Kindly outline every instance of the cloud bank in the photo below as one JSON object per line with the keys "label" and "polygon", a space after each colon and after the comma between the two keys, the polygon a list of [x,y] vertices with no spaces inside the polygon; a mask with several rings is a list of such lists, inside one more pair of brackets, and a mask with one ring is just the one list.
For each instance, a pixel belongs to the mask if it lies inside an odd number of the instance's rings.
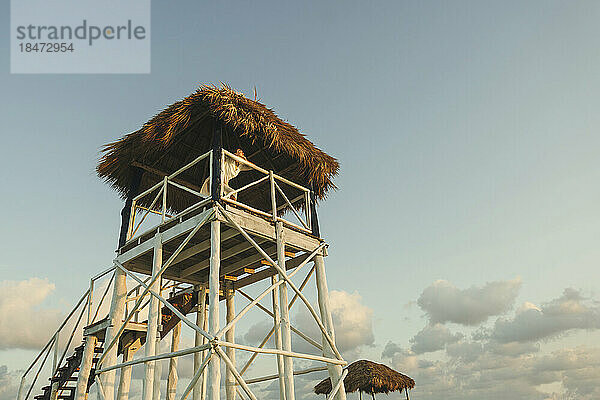
{"label": "cloud bank", "polygon": [[420,308],[425,311],[432,324],[451,322],[468,326],[473,326],[485,322],[489,317],[502,314],[510,310],[521,287],[521,279],[515,279],[507,281],[490,282],[481,287],[474,286],[467,289],[459,289],[450,282],[443,280],[439,280],[423,290],[417,302]]}
{"label": "cloud bank", "polygon": [[[421,398],[460,400],[498,399],[525,400],[559,400],[566,399],[589,400],[600,398],[600,348],[588,346],[568,348],[544,354],[541,344],[561,337],[576,330],[600,330],[600,304],[569,287],[559,296],[538,306],[529,302],[524,303],[511,317],[499,316],[489,325],[484,324],[493,316],[505,313],[511,308],[520,287],[520,280],[489,283],[483,286],[460,289],[445,281],[437,281],[422,292],[418,304],[429,316],[429,323],[409,341],[409,348],[392,341],[388,342],[381,354],[382,359],[396,369],[413,377],[417,383],[412,395]],[[459,332],[454,333],[443,323],[456,323],[472,331],[470,335]],[[428,352],[445,351],[436,355],[436,359],[424,359]]]}
{"label": "cloud bank", "polygon": [[526,342],[547,339],[576,329],[585,330],[600,329],[600,305],[582,296],[581,292],[568,288],[564,290],[563,295],[544,304],[539,308],[530,303],[526,303],[512,319],[500,318],[495,323],[490,337],[501,343],[516,342]]}
{"label": "cloud bank", "polygon": [[464,336],[460,333],[452,334],[448,328],[441,324],[437,324],[433,325],[428,325],[415,335],[410,341],[412,345],[411,350],[416,354],[420,354],[442,350],[448,345],[459,341]]}
{"label": "cloud bank", "polygon": [[39,350],[49,338],[53,331],[57,327],[62,314],[57,310],[37,307],[55,290],[55,285],[44,279],[33,278],[22,281],[0,281],[0,350],[17,348],[24,349],[34,349]]}

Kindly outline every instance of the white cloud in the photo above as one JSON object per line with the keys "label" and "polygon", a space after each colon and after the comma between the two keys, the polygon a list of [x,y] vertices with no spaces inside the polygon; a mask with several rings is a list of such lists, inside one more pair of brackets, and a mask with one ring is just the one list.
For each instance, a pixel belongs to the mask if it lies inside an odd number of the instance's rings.
{"label": "white cloud", "polygon": [[464,336],[460,333],[452,334],[448,328],[441,324],[435,324],[433,325],[428,325],[415,335],[410,341],[412,345],[411,349],[415,354],[419,354],[436,351],[445,349],[446,345],[458,342]]}
{"label": "white cloud", "polygon": [[37,307],[53,292],[55,286],[47,280],[33,278],[23,281],[0,281],[0,349],[20,348],[25,349],[38,349],[43,346],[59,323],[62,314],[57,310]]}
{"label": "white cloud", "polygon": [[452,322],[464,325],[473,326],[484,322],[491,316],[502,314],[510,310],[521,287],[521,281],[518,277],[517,280],[490,282],[482,287],[473,286],[467,289],[459,289],[450,282],[443,280],[438,280],[422,292],[417,303],[427,314],[432,324],[439,323]]}
{"label": "white cloud", "polygon": [[528,303],[519,309],[513,319],[501,318],[496,321],[490,335],[495,340],[502,343],[535,341],[559,335],[575,329],[600,329],[600,306],[596,303],[583,297],[580,292],[572,289],[565,289],[562,296],[538,307]]}

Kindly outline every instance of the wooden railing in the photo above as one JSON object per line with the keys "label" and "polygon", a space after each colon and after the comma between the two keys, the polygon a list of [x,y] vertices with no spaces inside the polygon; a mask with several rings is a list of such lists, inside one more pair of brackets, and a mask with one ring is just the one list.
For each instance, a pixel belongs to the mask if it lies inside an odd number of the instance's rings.
{"label": "wooden railing", "polygon": [[[178,216],[185,213],[194,208],[207,204],[210,200],[210,195],[201,193],[198,191],[176,182],[178,176],[185,171],[194,166],[203,160],[209,157],[209,177],[208,175],[209,189],[212,181],[212,161],[213,151],[203,154],[181,168],[169,175],[164,177],[162,181],[141,193],[134,198],[132,204],[127,236],[128,241],[134,238],[149,214],[155,214],[161,216],[161,223],[163,223],[168,219]],[[179,189],[198,197],[199,201],[176,215],[167,215],[168,207],[167,203],[169,184]],[[138,204],[144,197],[156,193],[149,207],[144,207]],[[159,198],[161,202],[160,208],[156,208]],[[143,215],[138,219],[138,212]]]}
{"label": "wooden railing", "polygon": [[[293,226],[296,228],[311,233],[310,200],[310,190],[304,187],[278,175],[269,170],[266,170],[252,163],[225,150],[223,150],[221,166],[223,166],[227,157],[247,166],[264,176],[240,188],[228,193],[223,193],[223,184],[222,182],[221,198],[225,201],[274,220],[275,221],[281,221],[285,224]],[[260,210],[233,199],[232,197],[246,190],[268,180],[270,187],[270,192],[271,206],[270,210]],[[288,185],[300,191],[300,195],[291,200],[287,196],[279,183]],[[297,219],[298,224],[279,216],[279,212],[287,208]],[[277,192],[281,195],[285,204],[277,205]],[[304,211],[298,209],[294,206],[300,202],[304,202]]]}
{"label": "wooden railing", "polygon": [[[177,218],[193,209],[201,207],[210,203],[211,184],[213,180],[213,151],[209,151],[171,174],[163,177],[162,181],[156,184],[133,198],[126,240],[130,241],[151,229],[173,218]],[[221,177],[223,177],[223,170],[226,160],[230,159],[246,166],[260,174],[260,178],[233,190],[227,190],[222,178],[219,194],[223,201],[234,205],[275,221],[281,221],[285,224],[311,234],[311,198],[309,189],[276,174],[272,171],[260,167],[224,149],[221,154]],[[208,190],[199,191],[177,178],[182,173],[207,158],[209,159]],[[266,209],[259,209],[251,205],[238,200],[239,195],[258,185],[270,184],[270,207]],[[172,186],[199,198],[191,206],[175,215],[170,215],[168,203],[169,190]],[[291,199],[283,188],[287,187],[301,194]],[[147,218],[150,214],[157,216],[161,219],[149,224]],[[148,204],[144,199],[150,196],[154,196],[149,206],[144,206],[139,203]],[[145,232],[139,233],[145,221],[149,227]],[[288,213],[293,220],[284,217],[281,212]],[[279,193],[280,204],[276,204]]]}

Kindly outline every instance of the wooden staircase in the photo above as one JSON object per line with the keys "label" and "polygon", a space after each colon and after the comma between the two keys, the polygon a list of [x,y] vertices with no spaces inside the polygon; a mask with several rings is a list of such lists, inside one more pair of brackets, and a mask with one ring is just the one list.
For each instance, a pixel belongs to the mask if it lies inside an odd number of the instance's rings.
{"label": "wooden staircase", "polygon": [[[57,373],[53,377],[49,378],[50,384],[42,388],[43,393],[34,397],[35,400],[50,400],[53,384],[58,382],[57,399],[62,400],[74,400],[77,378],[82,358],[84,348],[83,344],[74,349],[74,353],[65,360],[65,365],[57,369]],[[95,356],[93,359],[92,370],[87,389],[94,383],[95,373],[95,364],[99,358]],[[100,355],[103,351],[103,347],[96,347],[94,351],[96,355]]]}
{"label": "wooden staircase", "polygon": [[[84,348],[83,344],[74,349],[73,354],[65,360],[65,365],[58,368],[56,373],[53,377],[49,378],[50,384],[42,388],[42,393],[34,397],[35,400],[51,400],[52,385],[58,381],[57,400],[74,400],[79,368],[81,364]],[[192,293],[182,293],[167,299],[179,311],[186,315],[191,312],[197,303],[197,292]],[[164,306],[161,311],[163,329],[160,333],[160,339],[164,338],[175,326],[180,320],[173,312]],[[145,339],[145,332],[135,331],[130,331],[126,329],[121,338],[119,349],[119,355],[123,350],[123,344],[128,345],[139,339],[138,346],[144,345]],[[95,372],[96,364],[104,348],[97,344],[94,350],[95,355],[93,359],[92,366],[87,386],[88,392],[95,379]],[[96,331],[95,335],[101,345],[104,339],[105,327],[102,332]],[[106,322],[106,318],[93,324],[94,326],[101,325]]]}

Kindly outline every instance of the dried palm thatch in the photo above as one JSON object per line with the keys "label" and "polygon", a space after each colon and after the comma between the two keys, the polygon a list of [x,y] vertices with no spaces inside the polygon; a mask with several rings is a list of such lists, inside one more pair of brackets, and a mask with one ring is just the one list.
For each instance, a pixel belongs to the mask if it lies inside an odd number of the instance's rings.
{"label": "dried palm thatch", "polygon": [[[389,392],[400,391],[414,388],[415,382],[413,379],[390,368],[385,365],[366,360],[360,360],[347,365],[348,373],[344,381],[344,388],[347,393],[351,393],[357,391],[373,394],[382,393],[388,394]],[[326,378],[316,385],[314,389],[316,394],[328,394],[332,391],[331,378]]]}
{"label": "dried palm thatch", "polygon": [[[282,120],[270,109],[260,102],[248,99],[242,94],[236,92],[226,85],[220,86],[202,86],[193,94],[171,105],[144,124],[141,129],[103,147],[101,159],[96,172],[125,198],[130,194],[132,185],[140,168],[144,171],[137,192],[145,190],[161,180],[162,175],[169,174],[190,162],[200,155],[210,151],[213,145],[213,129],[218,123],[223,127],[222,148],[233,152],[240,147],[251,162],[306,187],[313,187],[317,199],[323,199],[328,191],[335,188],[332,179],[338,172],[339,165],[336,159],[319,149],[292,125]],[[179,179],[199,188],[208,174],[208,159],[186,171]],[[187,192],[174,190],[174,195],[169,193],[168,206],[171,210],[180,211],[187,208],[194,199]],[[259,208],[270,202],[267,188],[255,187],[241,200]],[[233,182],[239,187],[256,179],[257,175],[253,172],[240,174]]]}

